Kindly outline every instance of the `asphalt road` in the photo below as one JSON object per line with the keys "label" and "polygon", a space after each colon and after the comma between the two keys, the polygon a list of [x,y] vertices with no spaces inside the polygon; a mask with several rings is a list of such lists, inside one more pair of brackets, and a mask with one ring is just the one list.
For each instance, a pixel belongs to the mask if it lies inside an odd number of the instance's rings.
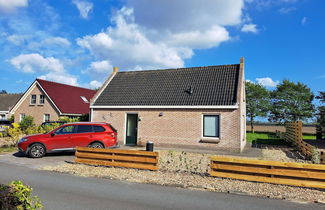
{"label": "asphalt road", "polygon": [[69,209],[142,209],[196,209],[241,209],[246,210],[291,209],[306,209],[310,210],[315,209],[324,209],[325,205],[310,203],[304,204],[281,200],[267,199],[247,196],[191,190],[160,186],[156,185],[131,183],[105,179],[80,177],[52,172],[38,170],[28,167],[0,162],[0,183],[8,183],[13,180],[20,180],[29,185],[34,189],[34,194],[40,197],[46,209],[58,209],[62,210]]}

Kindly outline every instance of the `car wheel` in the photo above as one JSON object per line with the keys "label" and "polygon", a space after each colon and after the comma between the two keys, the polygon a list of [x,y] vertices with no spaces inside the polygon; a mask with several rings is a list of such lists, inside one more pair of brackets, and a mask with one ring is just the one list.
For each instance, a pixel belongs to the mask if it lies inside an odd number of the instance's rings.
{"label": "car wheel", "polygon": [[35,143],[37,144],[33,144],[30,148],[29,153],[29,157],[34,158],[39,158],[43,157],[46,153],[45,147],[41,144]]}
{"label": "car wheel", "polygon": [[104,148],[104,146],[100,143],[96,142],[91,144],[88,146],[91,148]]}

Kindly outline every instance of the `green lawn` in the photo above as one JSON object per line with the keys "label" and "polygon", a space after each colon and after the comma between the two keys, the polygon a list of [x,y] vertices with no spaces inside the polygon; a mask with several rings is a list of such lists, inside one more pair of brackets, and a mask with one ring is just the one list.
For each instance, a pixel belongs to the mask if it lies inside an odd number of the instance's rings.
{"label": "green lawn", "polygon": [[13,152],[18,151],[17,147],[13,146],[9,147],[5,146],[6,147],[0,147],[0,154]]}
{"label": "green lawn", "polygon": [[316,140],[316,135],[312,134],[304,134],[303,137],[303,139],[312,140]]}
{"label": "green lawn", "polygon": [[[246,138],[247,142],[255,143],[259,144],[278,145],[287,145],[288,143],[284,141],[284,140],[277,137],[274,133],[262,132],[254,132],[256,133],[247,132],[246,134]],[[305,134],[304,136],[303,134],[303,139],[316,139],[316,136],[312,134]]]}
{"label": "green lawn", "polygon": [[246,135],[246,140],[249,142],[259,144],[277,145],[287,145],[287,141],[286,143],[283,139],[278,138],[274,133],[270,133],[264,132],[263,133],[259,132],[251,133],[252,132],[247,132]]}

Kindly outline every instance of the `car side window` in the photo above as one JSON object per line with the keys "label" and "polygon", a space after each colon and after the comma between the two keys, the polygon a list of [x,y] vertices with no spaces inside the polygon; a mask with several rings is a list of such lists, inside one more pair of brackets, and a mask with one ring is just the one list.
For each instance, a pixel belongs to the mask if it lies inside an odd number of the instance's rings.
{"label": "car side window", "polygon": [[104,132],[105,130],[105,128],[101,126],[93,126],[94,130],[94,132]]}
{"label": "car side window", "polygon": [[73,125],[68,125],[70,126],[65,126],[61,128],[56,131],[55,130],[55,134],[60,134],[58,135],[63,134],[70,134],[75,133],[75,126]]}
{"label": "car side window", "polygon": [[93,132],[92,125],[78,125],[77,128],[77,133],[88,133]]}

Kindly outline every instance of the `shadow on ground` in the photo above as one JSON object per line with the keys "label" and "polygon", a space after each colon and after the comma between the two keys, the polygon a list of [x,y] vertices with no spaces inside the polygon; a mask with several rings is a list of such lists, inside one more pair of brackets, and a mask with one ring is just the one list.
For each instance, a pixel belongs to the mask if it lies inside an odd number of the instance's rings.
{"label": "shadow on ground", "polygon": [[[45,157],[59,157],[70,156],[74,156],[75,154],[75,152],[73,151],[66,151],[62,152],[52,152],[45,155]],[[21,152],[15,152],[17,153],[13,153],[12,156],[19,158],[28,158],[28,157],[25,153]]]}

